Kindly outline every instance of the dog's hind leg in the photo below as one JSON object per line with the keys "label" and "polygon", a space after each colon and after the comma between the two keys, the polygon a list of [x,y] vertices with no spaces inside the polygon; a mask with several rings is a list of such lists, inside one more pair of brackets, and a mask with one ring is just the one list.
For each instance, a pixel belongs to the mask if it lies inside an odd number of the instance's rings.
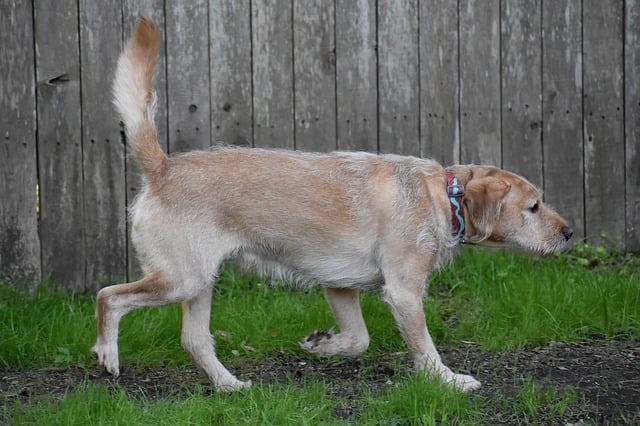
{"label": "dog's hind leg", "polygon": [[251,382],[242,382],[234,377],[217,358],[214,347],[214,341],[209,328],[211,308],[212,287],[208,286],[195,297],[182,303],[183,320],[181,340],[182,346],[199,369],[204,372],[217,389],[224,391],[233,391],[251,386]]}
{"label": "dog's hind leg", "polygon": [[98,293],[96,303],[96,314],[98,338],[96,343],[91,350],[97,357],[99,363],[111,374],[117,377],[119,373],[118,348],[118,331],[120,319],[127,313],[134,309],[145,306],[158,306],[173,302],[169,297],[172,286],[158,274],[153,273],[136,282],[116,285],[103,288]]}
{"label": "dog's hind leg", "polygon": [[336,334],[332,332],[320,332],[316,331],[301,340],[300,344],[304,349],[321,356],[356,356],[367,350],[369,343],[369,335],[362,314],[359,302],[358,289],[329,288],[325,287],[324,291],[339,328],[340,332]]}

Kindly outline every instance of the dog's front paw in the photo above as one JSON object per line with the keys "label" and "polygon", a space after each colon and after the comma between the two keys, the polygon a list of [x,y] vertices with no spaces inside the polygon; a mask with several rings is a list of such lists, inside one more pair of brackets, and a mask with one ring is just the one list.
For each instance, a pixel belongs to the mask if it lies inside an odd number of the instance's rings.
{"label": "dog's front paw", "polygon": [[475,390],[481,387],[481,383],[472,376],[470,375],[458,374],[454,374],[447,383],[450,385],[463,392],[467,392]]}
{"label": "dog's front paw", "polygon": [[251,380],[246,381],[242,381],[235,379],[230,381],[222,383],[217,383],[215,386],[219,391],[224,392],[230,392],[239,391],[243,390],[248,389],[253,385]]}
{"label": "dog's front paw", "polygon": [[96,357],[99,365],[103,367],[107,372],[117,378],[120,375],[119,368],[118,351],[117,346],[96,343],[91,350],[91,351]]}

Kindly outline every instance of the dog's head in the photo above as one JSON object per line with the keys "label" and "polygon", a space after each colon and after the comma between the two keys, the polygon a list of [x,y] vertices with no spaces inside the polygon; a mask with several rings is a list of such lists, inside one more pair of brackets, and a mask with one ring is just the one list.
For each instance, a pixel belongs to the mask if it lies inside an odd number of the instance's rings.
{"label": "dog's head", "polygon": [[471,243],[485,246],[518,248],[528,252],[544,255],[559,252],[567,247],[573,232],[564,219],[542,201],[540,191],[525,179],[515,174],[494,167],[472,166],[455,166],[447,170],[458,176],[466,187],[463,201],[465,208],[466,231],[465,240]]}

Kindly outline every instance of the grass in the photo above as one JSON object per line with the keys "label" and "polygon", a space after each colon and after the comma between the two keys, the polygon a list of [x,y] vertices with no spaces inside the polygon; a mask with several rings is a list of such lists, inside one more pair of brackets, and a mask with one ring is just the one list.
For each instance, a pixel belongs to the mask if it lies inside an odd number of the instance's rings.
{"label": "grass", "polygon": [[[584,245],[563,256],[545,259],[535,259],[500,251],[467,250],[451,265],[433,275],[424,307],[432,336],[437,344],[471,341],[489,352],[545,344],[554,341],[570,342],[594,337],[640,339],[640,259]],[[232,424],[239,419],[252,424],[342,424],[331,413],[344,402],[327,392],[325,383],[309,381],[304,387],[258,384],[246,392],[229,395],[198,390],[185,399],[171,398],[153,401],[90,384],[70,392],[62,401],[44,398],[17,405],[4,405],[4,417],[16,424],[39,423],[38,419],[48,419],[47,424]],[[328,329],[334,322],[319,288],[298,292],[286,287],[269,288],[259,277],[243,275],[233,268],[225,269],[215,289],[211,329],[216,338],[218,355],[225,364],[258,363],[277,354],[302,354],[297,341],[315,328]],[[29,293],[0,282],[0,370],[29,369],[57,366],[95,367],[89,349],[95,340],[94,299],[50,290],[56,286],[47,280]],[[358,422],[371,425],[385,419],[381,424],[433,424],[489,422],[490,403],[480,397],[463,395],[415,373],[382,391],[366,389],[358,402]],[[179,342],[181,314],[178,306],[137,310],[122,319],[120,337],[120,364],[135,368],[160,368],[191,365]],[[576,395],[570,391],[556,392],[526,378],[518,395],[504,396],[502,403],[526,422],[538,417],[541,406],[559,419]],[[392,319],[378,292],[363,294],[361,303],[371,336],[371,345],[364,357],[374,359],[381,354],[406,350]]]}
{"label": "grass", "polygon": [[312,383],[305,387],[303,392],[297,392],[294,388],[280,385],[255,387],[246,392],[231,394],[214,393],[209,395],[201,388],[190,394],[186,400],[170,399],[154,402],[144,399],[133,399],[122,390],[111,391],[107,388],[86,385],[75,390],[60,403],[47,399],[36,406],[18,405],[13,409],[13,424],[38,424],[45,418],[48,425],[98,425],[113,424],[140,425],[155,424],[161,425],[246,424],[318,424],[325,420],[330,421],[330,409],[331,403],[325,395],[324,389],[320,384]]}

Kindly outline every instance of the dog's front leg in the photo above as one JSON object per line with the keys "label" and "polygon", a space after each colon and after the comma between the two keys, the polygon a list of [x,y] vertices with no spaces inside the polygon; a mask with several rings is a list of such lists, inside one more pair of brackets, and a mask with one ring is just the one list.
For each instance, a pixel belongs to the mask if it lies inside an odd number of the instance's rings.
{"label": "dog's front leg", "polygon": [[463,391],[470,391],[480,387],[480,382],[470,375],[457,374],[443,364],[427,328],[422,303],[424,280],[407,282],[400,277],[386,277],[386,283],[383,289],[383,296],[394,317],[402,336],[413,356],[416,369],[425,371],[435,375],[447,383]]}

